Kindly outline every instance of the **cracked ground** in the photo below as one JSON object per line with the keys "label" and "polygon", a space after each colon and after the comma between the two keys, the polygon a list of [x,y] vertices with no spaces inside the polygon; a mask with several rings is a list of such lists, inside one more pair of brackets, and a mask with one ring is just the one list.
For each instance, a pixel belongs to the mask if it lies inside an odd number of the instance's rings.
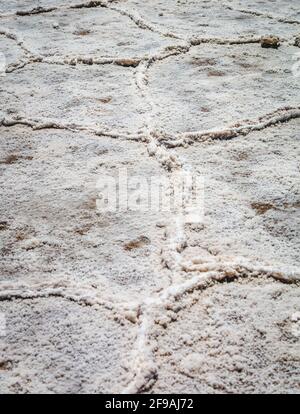
{"label": "cracked ground", "polygon": [[[300,393],[300,182],[299,177],[300,139],[300,9],[298,0],[221,0],[99,0],[1,0],[0,5],[1,98],[0,117],[0,181],[1,185],[0,234],[0,393]],[[97,208],[99,177],[118,175],[120,169],[140,178],[163,177],[175,185],[179,172],[190,171],[204,178],[204,218],[202,223],[186,224],[175,215],[161,211],[102,211]]]}

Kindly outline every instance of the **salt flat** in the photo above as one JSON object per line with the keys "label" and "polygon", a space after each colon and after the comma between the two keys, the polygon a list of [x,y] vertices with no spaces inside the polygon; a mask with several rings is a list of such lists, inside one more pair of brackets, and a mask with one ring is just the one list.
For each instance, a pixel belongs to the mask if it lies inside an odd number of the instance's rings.
{"label": "salt flat", "polygon": [[[0,3],[0,99],[0,188],[0,393],[300,393],[300,167],[300,39],[300,9],[297,1],[221,0],[99,0],[25,0]],[[156,208],[156,193],[148,182],[167,183],[159,195],[172,198],[174,190],[183,176],[203,179],[202,205],[195,202],[195,185],[184,185],[182,202],[175,201],[170,209]],[[105,179],[116,183],[117,203],[106,210],[103,196]],[[185,219],[190,205],[199,216],[199,222]],[[273,47],[264,47],[273,37]],[[126,202],[126,208],[120,208],[120,199]]]}

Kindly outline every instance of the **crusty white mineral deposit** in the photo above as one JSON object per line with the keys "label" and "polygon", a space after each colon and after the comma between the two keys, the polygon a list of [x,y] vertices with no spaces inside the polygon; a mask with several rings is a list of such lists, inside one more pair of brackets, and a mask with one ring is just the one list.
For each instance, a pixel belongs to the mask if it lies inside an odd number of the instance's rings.
{"label": "crusty white mineral deposit", "polygon": [[[0,177],[1,193],[0,216],[0,393],[300,393],[300,5],[298,0],[10,0],[0,0]],[[104,208],[102,180],[125,178],[137,178],[145,184],[155,178],[165,181],[164,196],[171,198],[182,175],[203,178],[203,204],[193,201],[194,184],[184,186],[182,204],[176,201],[170,209],[140,203],[134,183],[115,186],[127,208]],[[185,214],[192,201],[201,221],[186,220]],[[147,200],[156,195],[153,187],[147,186]],[[141,205],[133,210],[130,201]]]}

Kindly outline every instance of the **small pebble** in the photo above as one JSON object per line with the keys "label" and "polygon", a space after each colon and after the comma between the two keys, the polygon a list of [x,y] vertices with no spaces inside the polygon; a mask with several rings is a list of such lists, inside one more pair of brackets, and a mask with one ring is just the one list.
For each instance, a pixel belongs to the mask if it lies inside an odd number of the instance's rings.
{"label": "small pebble", "polygon": [[261,47],[264,48],[273,48],[278,49],[278,48],[280,45],[280,39],[276,36],[265,36],[261,38]]}

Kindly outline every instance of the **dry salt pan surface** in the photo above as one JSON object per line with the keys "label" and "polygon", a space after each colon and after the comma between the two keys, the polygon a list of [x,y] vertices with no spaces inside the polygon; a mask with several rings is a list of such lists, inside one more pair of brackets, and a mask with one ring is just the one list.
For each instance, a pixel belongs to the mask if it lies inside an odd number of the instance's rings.
{"label": "dry salt pan surface", "polygon": [[[2,69],[0,91],[0,189],[0,393],[103,393],[107,392],[276,393],[300,393],[300,185],[299,172],[300,85],[299,81],[300,9],[297,0],[258,1],[168,0],[72,1],[56,0],[25,0],[0,3],[0,46]],[[172,187],[183,170],[204,177],[204,221],[197,224],[183,224],[175,214],[158,211],[102,211],[97,208],[99,178],[107,176],[117,177],[121,168],[130,176],[167,178]],[[273,48],[261,48],[261,37],[278,36]]]}

